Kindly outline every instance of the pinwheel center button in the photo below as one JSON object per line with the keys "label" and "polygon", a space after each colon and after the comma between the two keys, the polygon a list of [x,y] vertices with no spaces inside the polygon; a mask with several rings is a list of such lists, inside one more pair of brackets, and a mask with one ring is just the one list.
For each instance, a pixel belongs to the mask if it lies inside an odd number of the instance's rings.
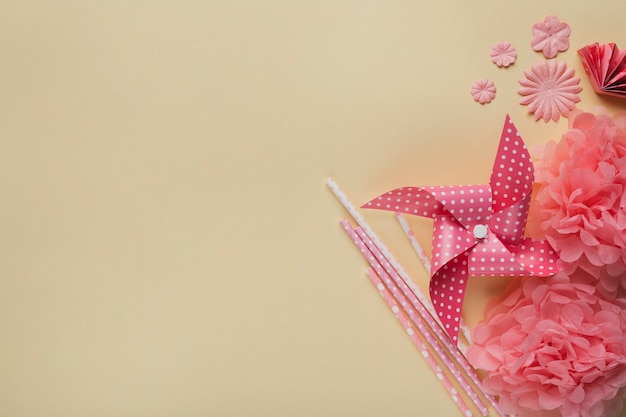
{"label": "pinwheel center button", "polygon": [[479,224],[479,225],[474,226],[473,231],[474,237],[477,239],[483,239],[487,236],[488,232],[488,229],[486,225]]}

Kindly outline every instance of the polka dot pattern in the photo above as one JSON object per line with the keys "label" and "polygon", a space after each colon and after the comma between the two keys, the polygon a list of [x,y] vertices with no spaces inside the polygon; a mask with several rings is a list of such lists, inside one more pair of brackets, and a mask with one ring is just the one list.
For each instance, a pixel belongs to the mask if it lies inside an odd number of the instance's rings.
{"label": "polka dot pattern", "polygon": [[493,168],[490,180],[490,184],[492,189],[493,205],[493,212],[497,212],[512,205],[519,203],[528,195],[531,193],[534,180],[534,168],[527,149],[517,130],[507,114],[502,132],[499,146]]}
{"label": "polka dot pattern", "polygon": [[458,222],[464,226],[467,230],[471,231],[476,225],[488,223],[491,217],[492,195],[491,190],[489,185],[473,185],[471,186],[454,186],[424,187],[436,200],[440,202],[447,212],[454,216]]}
{"label": "polka dot pattern", "polygon": [[377,197],[362,206],[363,208],[367,208],[410,214],[423,217],[434,218],[438,215],[444,214],[445,210],[442,205],[426,188],[420,187],[401,187],[388,192]]}
{"label": "polka dot pattern", "polygon": [[519,276],[528,275],[528,271],[520,264],[516,260],[514,255],[500,240],[494,233],[489,232],[488,236],[485,241],[478,244],[471,250],[468,261],[469,271],[470,275],[479,276]]}
{"label": "polka dot pattern", "polygon": [[527,238],[521,244],[511,248],[516,260],[527,270],[525,275],[538,276],[544,277],[556,274],[559,270],[557,265],[558,257],[557,253],[552,248],[547,241],[537,241]]}
{"label": "polka dot pattern", "polygon": [[437,216],[434,223],[433,240],[432,272],[434,273],[443,266],[465,252],[477,243],[473,234],[467,230],[451,215],[443,215]]}
{"label": "polka dot pattern", "polygon": [[457,342],[459,327],[462,311],[462,306],[468,278],[468,269],[467,254],[463,253],[441,267],[440,269],[433,273],[430,285],[430,296],[438,316],[444,328],[454,342]]}
{"label": "polka dot pattern", "polygon": [[512,205],[498,212],[494,213],[489,223],[489,228],[496,233],[501,240],[508,244],[519,244],[524,238],[524,233],[530,198],[528,193],[520,203]]}

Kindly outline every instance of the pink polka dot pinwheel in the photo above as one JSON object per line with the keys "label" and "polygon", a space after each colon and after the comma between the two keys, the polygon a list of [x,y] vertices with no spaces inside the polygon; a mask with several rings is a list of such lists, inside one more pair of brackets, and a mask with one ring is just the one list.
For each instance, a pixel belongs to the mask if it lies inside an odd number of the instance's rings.
{"label": "pink polka dot pinwheel", "polygon": [[366,203],[363,207],[433,218],[434,224],[430,296],[436,311],[446,331],[454,342],[458,342],[458,333],[464,296],[469,276],[548,276],[557,273],[557,255],[547,242],[530,240],[524,236],[526,221],[534,178],[534,169],[525,145],[515,127],[507,115],[489,185],[414,187],[403,187],[388,192]]}

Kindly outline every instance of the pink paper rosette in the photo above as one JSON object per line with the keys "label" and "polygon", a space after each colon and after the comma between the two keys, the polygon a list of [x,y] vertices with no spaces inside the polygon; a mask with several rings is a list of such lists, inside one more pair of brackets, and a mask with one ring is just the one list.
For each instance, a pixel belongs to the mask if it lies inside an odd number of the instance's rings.
{"label": "pink paper rosette", "polygon": [[570,127],[558,143],[553,141],[532,150],[538,158],[535,164],[536,182],[529,213],[527,232],[535,238],[545,238],[557,251],[566,270],[580,267],[596,278],[604,291],[613,294],[621,287],[626,288],[626,111],[611,117],[601,110],[595,113],[576,112],[570,120]]}
{"label": "pink paper rosette", "polygon": [[598,94],[608,95],[617,97],[626,98],[626,50],[619,49],[615,43],[601,44],[595,43],[586,46],[578,50],[584,69],[589,77],[593,90]]}

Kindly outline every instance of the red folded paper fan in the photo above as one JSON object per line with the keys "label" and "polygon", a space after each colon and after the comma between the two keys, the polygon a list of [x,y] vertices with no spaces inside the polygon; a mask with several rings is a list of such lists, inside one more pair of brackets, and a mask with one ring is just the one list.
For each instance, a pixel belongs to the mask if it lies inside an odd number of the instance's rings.
{"label": "red folded paper fan", "polygon": [[603,44],[595,43],[586,46],[578,50],[578,53],[581,58],[584,68],[591,82],[594,91],[598,94],[610,95],[624,98],[626,95],[626,50],[620,50],[615,43]]}

